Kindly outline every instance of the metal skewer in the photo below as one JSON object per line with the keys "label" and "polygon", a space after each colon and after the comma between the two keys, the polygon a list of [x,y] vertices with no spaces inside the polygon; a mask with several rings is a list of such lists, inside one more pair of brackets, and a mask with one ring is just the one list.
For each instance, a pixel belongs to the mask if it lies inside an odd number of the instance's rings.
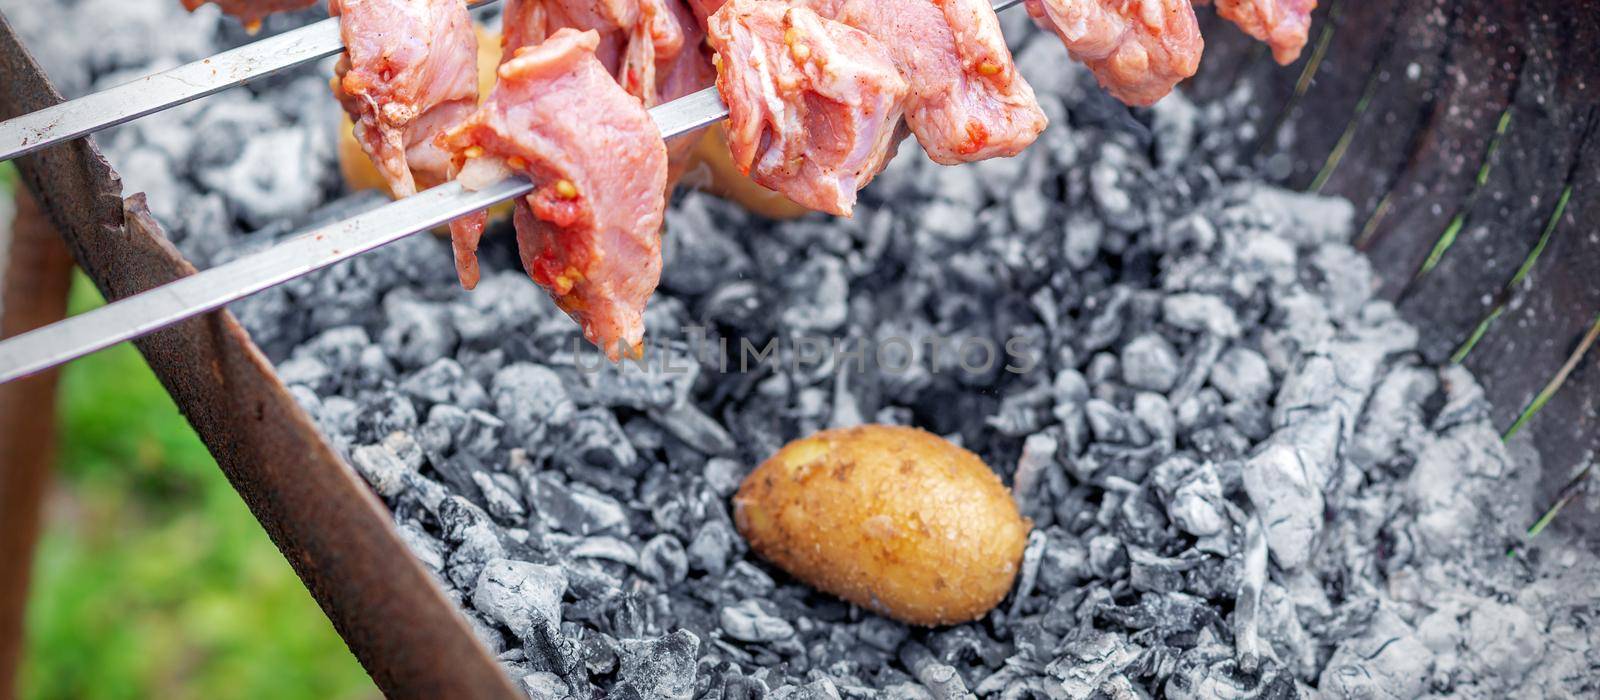
{"label": "metal skewer", "polygon": [[[268,37],[210,57],[141,78],[0,123],[0,162],[20,157],[62,141],[74,139],[189,102],[299,65],[335,54],[343,50],[338,18],[330,18],[276,36]],[[498,0],[470,0],[469,6],[486,6]]]}
{"label": "metal skewer", "polygon": [[[264,290],[533,190],[533,183],[519,175],[473,192],[452,181],[337,223],[320,227],[264,250],[0,342],[0,384],[21,378],[107,347],[142,336]],[[652,108],[649,112],[664,139],[678,136],[728,117],[728,109],[714,86]],[[1021,0],[1001,0],[992,4],[997,12],[1020,4]]]}
{"label": "metal skewer", "polygon": [[[345,220],[312,230],[262,251],[0,342],[0,383],[9,382],[127,340],[141,336],[387,244],[533,190],[533,183],[519,175],[480,190],[467,192],[458,182],[449,182]],[[649,110],[664,139],[683,134],[725,118],[728,112],[715,88],[708,88]]]}

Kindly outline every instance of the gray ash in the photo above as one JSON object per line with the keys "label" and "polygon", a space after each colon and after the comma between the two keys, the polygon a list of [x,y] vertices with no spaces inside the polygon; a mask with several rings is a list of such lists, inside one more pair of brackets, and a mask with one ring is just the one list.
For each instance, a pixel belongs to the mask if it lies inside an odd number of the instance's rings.
{"label": "gray ash", "polygon": [[[932,166],[909,147],[865,194],[856,219],[767,222],[702,193],[680,193],[668,214],[666,274],[649,314],[650,365],[597,366],[572,325],[516,267],[504,230],[486,240],[484,282],[471,294],[456,287],[446,243],[420,235],[233,306],[307,410],[393,511],[402,536],[530,697],[900,698],[1592,696],[1600,676],[1600,568],[1591,554],[1555,533],[1527,547],[1520,538],[1538,465],[1507,453],[1471,375],[1422,360],[1415,331],[1373,295],[1372,267],[1348,245],[1353,210],[1347,202],[1275,189],[1245,168],[1230,119],[1250,104],[1248,93],[1199,107],[1178,96],[1133,114],[1101,95],[1049,37],[1038,38],[1010,12],[1008,34],[1055,124],[1023,157],[956,168]],[[743,475],[785,442],[823,428],[868,421],[919,424],[976,450],[1008,482],[1034,527],[1014,594],[979,622],[934,630],[907,628],[815,592],[753,558],[732,527],[727,501]],[[191,257],[204,266],[238,255],[310,224],[377,205],[375,195],[341,195],[331,148],[336,109],[319,70],[302,70],[122,128],[100,141]],[[3,3],[68,90],[78,92],[244,40],[209,8],[190,18],[170,3]],[[1023,349],[1029,367],[973,369],[962,344]],[[117,20],[108,42],[62,42],[46,29]],[[758,351],[778,339],[770,360],[740,367],[744,343]],[[273,20],[278,29],[315,13]]]}

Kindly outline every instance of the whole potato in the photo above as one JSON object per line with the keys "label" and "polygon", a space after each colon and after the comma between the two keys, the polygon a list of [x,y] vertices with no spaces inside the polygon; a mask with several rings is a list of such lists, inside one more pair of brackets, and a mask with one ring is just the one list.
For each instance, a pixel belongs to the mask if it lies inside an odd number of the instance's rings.
{"label": "whole potato", "polygon": [[1020,516],[1007,488],[976,455],[926,431],[898,426],[870,425],[822,432],[788,444],[748,476],[733,500],[737,528],[756,552],[808,584],[889,617],[919,625],[953,624],[977,619],[1000,602],[1013,585],[1031,523]]}

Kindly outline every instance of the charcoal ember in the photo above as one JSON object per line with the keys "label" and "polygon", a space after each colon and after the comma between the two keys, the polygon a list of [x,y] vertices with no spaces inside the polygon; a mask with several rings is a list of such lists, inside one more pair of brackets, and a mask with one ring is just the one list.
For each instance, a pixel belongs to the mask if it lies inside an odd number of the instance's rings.
{"label": "charcoal ember", "polygon": [[1138,658],[1141,650],[1118,635],[1088,630],[1081,638],[1063,645],[1060,656],[1046,666],[1045,673],[1060,682],[1061,690],[1065,697],[1075,700],[1086,700],[1094,696],[1109,679],[1129,666]]}
{"label": "charcoal ember", "polygon": [[724,279],[744,277],[751,271],[752,263],[743,249],[716,224],[709,206],[710,197],[696,193],[684,197],[666,213],[666,232],[662,240],[663,268],[661,288],[673,292],[688,295],[700,295],[709,292]]}
{"label": "charcoal ember", "polygon": [[1234,309],[1221,298],[1214,295],[1198,293],[1184,293],[1166,296],[1162,302],[1162,312],[1164,320],[1175,327],[1192,332],[1206,332],[1222,338],[1234,338],[1241,334],[1242,328]]}
{"label": "charcoal ember", "polygon": [[502,477],[506,475],[491,475],[482,471],[472,471],[469,477],[483,497],[487,511],[500,521],[514,523],[523,521],[526,516],[526,510],[519,498],[517,485],[513,479],[509,484],[496,477]]}
{"label": "charcoal ember", "polygon": [[1301,621],[1299,610],[1289,591],[1283,586],[1269,583],[1263,587],[1260,601],[1259,628],[1261,637],[1269,643],[1275,657],[1284,665],[1284,670],[1304,682],[1314,682],[1321,667],[1316,643]]}
{"label": "charcoal ember", "polygon": [[[1235,698],[1241,700],[1287,700],[1301,696],[1292,679],[1280,673],[1246,673],[1239,668],[1230,649],[1214,643],[1191,648],[1179,657],[1175,670],[1167,679],[1162,688],[1167,697],[1177,700],[1198,700],[1212,698]],[[1359,697],[1386,697],[1379,695]]]}
{"label": "charcoal ember", "polygon": [[1426,440],[1427,428],[1423,405],[1439,388],[1438,372],[1405,363],[1390,370],[1378,384],[1364,409],[1361,424],[1351,447],[1352,459],[1365,470],[1382,465],[1396,465],[1413,459]]}
{"label": "charcoal ember", "polygon": [[1049,531],[1044,550],[1041,554],[1038,581],[1039,590],[1046,595],[1059,596],[1091,575],[1088,547],[1079,540],[1059,531]]}
{"label": "charcoal ember", "polygon": [[1235,401],[1223,406],[1222,413],[1228,425],[1253,443],[1265,440],[1272,432],[1269,412],[1260,404]]}
{"label": "charcoal ember", "polygon": [[1168,530],[1170,521],[1152,489],[1141,487],[1125,495],[1119,506],[1114,531],[1125,543],[1158,549],[1163,548],[1171,539]]}
{"label": "charcoal ember", "polygon": [[1391,610],[1379,610],[1363,634],[1340,643],[1323,669],[1318,681],[1318,690],[1344,697],[1404,698],[1422,696],[1427,689],[1428,669],[1433,654],[1416,636],[1408,624]]}
{"label": "charcoal ember", "polygon": [[759,340],[771,337],[776,329],[776,319],[765,313],[775,303],[776,291],[748,279],[723,281],[701,300],[698,317],[706,322],[734,331],[729,341],[729,350],[736,365],[741,347],[746,342],[755,343]]}
{"label": "charcoal ember", "polygon": [[395,432],[411,432],[417,430],[419,419],[415,408],[410,400],[393,391],[380,391],[367,396],[360,406],[355,416],[355,437],[359,440],[375,442]]}
{"label": "charcoal ember", "polygon": [[561,428],[571,421],[576,410],[559,376],[547,368],[525,364],[515,364],[500,370],[494,377],[491,390],[496,415],[507,424],[508,437],[521,446],[536,450],[545,440],[550,430]]}
{"label": "charcoal ember", "polygon": [[566,592],[568,583],[564,572],[557,567],[504,559],[495,559],[486,562],[476,581],[472,599],[474,607],[495,622],[509,630],[519,639],[526,641],[534,638],[535,628],[539,621],[547,621],[559,625],[561,618],[561,601]]}
{"label": "charcoal ember", "polygon": [[689,565],[688,556],[681,541],[670,534],[660,534],[648,541],[640,551],[639,569],[643,575],[663,585],[672,585],[684,581],[687,575]]}
{"label": "charcoal ember", "polygon": [[803,262],[797,272],[785,280],[788,302],[783,305],[784,310],[779,317],[782,324],[793,331],[826,333],[838,329],[848,318],[849,280],[842,260],[832,255],[816,255]]}
{"label": "charcoal ember", "polygon": [[1169,451],[1175,447],[1177,438],[1177,427],[1175,414],[1171,404],[1165,396],[1149,392],[1140,392],[1134,396],[1132,413],[1141,423],[1151,436],[1152,445],[1158,446],[1164,451]]}
{"label": "charcoal ember", "polygon": [[623,506],[611,497],[590,491],[580,485],[563,484],[553,475],[544,472],[528,483],[529,496],[536,515],[549,529],[583,535],[607,533],[627,534],[629,530],[629,519]]}
{"label": "charcoal ember", "polygon": [[371,345],[371,339],[363,328],[356,326],[342,326],[326,330],[301,345],[295,352],[296,358],[307,358],[319,362],[342,383],[348,382],[357,371],[362,352]]}
{"label": "charcoal ember", "polygon": [[592,692],[587,676],[579,672],[582,666],[578,643],[562,634],[561,628],[550,619],[541,616],[533,618],[529,638],[524,639],[524,654],[535,669],[554,673],[565,681],[570,693],[583,698]]}
{"label": "charcoal ember", "polygon": [[320,183],[323,171],[319,164],[311,162],[316,159],[308,132],[299,129],[285,128],[254,134],[243,140],[243,149],[235,160],[223,166],[203,168],[196,174],[199,182],[209,190],[225,197],[233,210],[248,226],[260,227],[279,220],[291,219],[315,208],[322,197]]}
{"label": "charcoal ember", "polygon": [[402,541],[406,544],[409,550],[428,568],[437,573],[442,573],[445,566],[445,547],[443,543],[431,535],[418,523],[414,521],[408,521],[400,524],[397,529]]}
{"label": "charcoal ember", "polygon": [[586,537],[567,552],[568,556],[578,559],[594,559],[615,562],[633,568],[639,567],[641,555],[632,544],[616,537],[608,536]]}
{"label": "charcoal ember", "polygon": [[576,412],[565,424],[563,433],[555,450],[554,461],[569,472],[586,468],[620,472],[624,474],[638,474],[639,456],[627,439],[613,412],[602,408],[587,408]]}
{"label": "charcoal ember", "polygon": [[384,299],[384,328],[378,338],[378,343],[384,349],[384,353],[405,369],[423,368],[443,358],[451,352],[458,338],[445,305],[422,302],[408,289],[402,288],[388,294]]}
{"label": "charcoal ember", "polygon": [[724,496],[730,496],[736,491],[748,470],[746,466],[732,459],[715,457],[706,461],[703,467],[703,475],[708,485],[718,494]]}
{"label": "charcoal ember", "polygon": [[1090,428],[1096,440],[1102,443],[1139,446],[1149,444],[1150,435],[1141,421],[1109,402],[1097,398],[1085,402],[1085,414]]}
{"label": "charcoal ember", "polygon": [[783,618],[763,608],[761,601],[754,599],[746,599],[736,604],[723,607],[720,613],[720,627],[724,634],[733,639],[750,643],[771,643],[792,639],[796,633],[794,626]]}
{"label": "charcoal ember", "polygon": [[1176,349],[1163,337],[1154,333],[1145,333],[1131,340],[1121,349],[1120,364],[1123,382],[1135,388],[1158,392],[1168,392],[1178,380],[1180,371],[1179,359]]}
{"label": "charcoal ember", "polygon": [[1344,343],[1331,345],[1328,355],[1309,355],[1285,378],[1274,401],[1273,422],[1278,428],[1298,421],[1301,415],[1326,409],[1343,426],[1346,436],[1353,434],[1360,410],[1377,379],[1377,372],[1383,358],[1382,350],[1370,345]]}
{"label": "charcoal ember", "polygon": [[1417,514],[1410,533],[1422,548],[1440,554],[1447,554],[1474,545],[1473,532],[1481,536],[1485,527],[1503,527],[1504,523],[1493,524],[1492,516],[1515,502],[1486,484],[1497,482],[1512,470],[1511,461],[1503,441],[1496,439],[1498,432],[1485,421],[1474,421],[1453,428],[1431,438],[1421,451],[1414,467],[1404,483],[1408,503]]}
{"label": "charcoal ember", "polygon": [[450,468],[447,463],[449,455],[459,452],[483,460],[490,458],[500,446],[500,438],[506,425],[492,414],[476,409],[469,411],[450,404],[437,404],[429,411],[427,419],[417,432],[419,444],[432,462],[442,468]]}
{"label": "charcoal ember", "polygon": [[334,379],[333,374],[326,364],[310,356],[298,356],[280,363],[277,370],[280,379],[287,385],[300,385],[308,388],[314,392],[326,392],[332,389]]}
{"label": "charcoal ember", "polygon": [[541,671],[523,675],[520,680],[521,687],[531,700],[562,700],[570,697],[568,686],[560,677],[550,672]]}
{"label": "charcoal ember", "polygon": [[[507,648],[506,638],[502,632],[476,612],[467,612],[463,617],[475,636],[481,641],[491,654],[503,654]],[[453,602],[460,605],[462,601],[453,596]]]}
{"label": "charcoal ember", "polygon": [[[1028,437],[1024,442],[1022,451],[1012,476],[1012,493],[1020,512],[1037,524],[1048,525],[1043,519],[1050,515],[1050,491],[1052,476],[1058,481],[1063,473],[1056,459],[1060,443],[1054,436],[1046,433],[1039,433]],[[1057,488],[1064,488],[1064,484],[1059,484]]]}
{"label": "charcoal ember", "polygon": [[769,696],[769,688],[763,679],[736,673],[732,673],[724,676],[721,692],[721,700],[763,700]]}
{"label": "charcoal ember", "polygon": [[1225,351],[1211,370],[1209,381],[1226,398],[1233,401],[1264,403],[1272,393],[1271,374],[1265,358],[1259,353],[1241,346],[1234,346]]}
{"label": "charcoal ember", "polygon": [[1312,545],[1322,528],[1324,503],[1321,481],[1316,477],[1323,472],[1317,465],[1307,463],[1306,454],[1301,450],[1282,441],[1270,444],[1246,461],[1243,473],[1244,485],[1252,503],[1267,524],[1267,539],[1272,559],[1286,569],[1294,570],[1304,566],[1310,558]]}
{"label": "charcoal ember", "polygon": [[651,639],[625,639],[621,641],[619,685],[626,684],[628,690],[612,691],[619,694],[631,691],[640,697],[670,699],[691,697],[696,670],[696,660],[701,640],[689,630],[680,630],[671,634]]}
{"label": "charcoal ember", "polygon": [[607,634],[598,634],[585,637],[580,643],[580,650],[584,667],[590,675],[604,675],[613,673],[618,666],[620,653],[620,645],[616,639]]}
{"label": "charcoal ember", "polygon": [[573,596],[583,605],[592,610],[602,608],[613,598],[624,582],[622,576],[609,572],[596,561],[584,559],[573,559],[563,567],[569,579],[569,585]]}
{"label": "charcoal ember", "polygon": [[733,438],[721,424],[691,404],[685,404],[676,407],[651,411],[649,415],[653,421],[683,443],[705,454],[726,456],[737,453],[737,446]]}
{"label": "charcoal ember", "polygon": [[355,469],[373,488],[379,495],[387,499],[394,498],[407,488],[410,482],[408,477],[416,473],[416,466],[407,464],[387,446],[379,444],[358,446],[351,455],[351,462]]}
{"label": "charcoal ember", "polygon": [[1167,514],[1176,526],[1188,533],[1200,537],[1212,536],[1222,532],[1227,525],[1223,503],[1224,499],[1221,482],[1214,464],[1197,462],[1188,456],[1174,455],[1155,467],[1151,476],[1158,493],[1165,503]]}
{"label": "charcoal ember", "polygon": [[686,549],[687,562],[691,570],[705,573],[713,577],[721,576],[727,569],[729,559],[734,553],[738,544],[735,533],[730,526],[720,520],[710,520],[699,529]]}
{"label": "charcoal ember", "polygon": [[899,654],[901,662],[923,686],[931,697],[941,700],[958,700],[975,697],[968,690],[964,680],[955,667],[942,663],[922,644],[911,642],[901,646]]}
{"label": "charcoal ember", "polygon": [[1204,599],[1179,592],[1147,592],[1142,594],[1136,604],[1124,606],[1118,605],[1103,606],[1096,612],[1097,618],[1130,630],[1139,630],[1133,637],[1187,648],[1197,643],[1202,630],[1210,629],[1214,631],[1222,629],[1222,617]]}
{"label": "charcoal ember", "polygon": [[1061,253],[1063,260],[1070,269],[1080,271],[1088,269],[1097,259],[1104,235],[1104,225],[1097,219],[1085,214],[1068,215],[1063,227],[1063,233]]}
{"label": "charcoal ember", "polygon": [[938,199],[928,203],[923,209],[918,229],[920,235],[927,237],[929,246],[937,248],[968,243],[978,234],[979,224],[976,210],[958,203],[942,199]]}
{"label": "charcoal ember", "polygon": [[1105,580],[1114,580],[1120,577],[1120,573],[1127,564],[1127,554],[1122,542],[1110,535],[1098,535],[1090,539],[1088,546],[1088,569],[1096,576]]}
{"label": "charcoal ember", "polygon": [[1198,552],[1189,550],[1177,556],[1167,557],[1143,547],[1128,545],[1127,550],[1129,558],[1129,584],[1134,590],[1159,593],[1166,593],[1180,591],[1186,586],[1186,573],[1193,570],[1203,561]]}
{"label": "charcoal ember", "polygon": [[488,397],[483,387],[467,375],[460,363],[450,357],[443,357],[404,378],[399,385],[400,390],[414,400],[428,404],[450,404],[467,408],[485,408],[488,404]]}
{"label": "charcoal ember", "polygon": [[626,360],[615,364],[594,359],[580,360],[576,371],[565,373],[567,392],[579,406],[621,407],[639,410],[666,409],[686,403],[688,392],[698,376],[699,366],[686,348],[674,346],[650,346],[643,361]]}
{"label": "charcoal ember", "polygon": [[842,700],[842,696],[836,683],[830,678],[825,676],[801,685],[786,685],[774,688],[768,696],[773,700]]}
{"label": "charcoal ember", "polygon": [[1254,218],[1253,223],[1268,230],[1274,235],[1288,239],[1301,246],[1308,246],[1347,241],[1355,229],[1355,208],[1348,200],[1316,196],[1263,184],[1251,183],[1231,186],[1221,197],[1239,202],[1232,207],[1232,216]]}
{"label": "charcoal ember", "polygon": [[492,272],[486,269],[477,287],[459,303],[449,307],[449,319],[458,337],[465,343],[480,343],[494,341],[515,330],[529,328],[551,313],[550,306],[533,282],[524,274],[514,271]]}

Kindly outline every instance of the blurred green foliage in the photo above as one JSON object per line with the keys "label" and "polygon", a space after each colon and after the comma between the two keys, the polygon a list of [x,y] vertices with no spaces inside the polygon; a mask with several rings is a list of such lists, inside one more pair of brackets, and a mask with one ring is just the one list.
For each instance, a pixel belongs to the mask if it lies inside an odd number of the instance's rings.
{"label": "blurred green foliage", "polygon": [[[62,373],[58,470],[36,559],[30,601],[21,698],[360,698],[377,696],[376,689],[230,485],[134,348],[125,343],[72,364]],[[75,313],[99,305],[102,300],[81,274],[74,281],[70,308]]]}

